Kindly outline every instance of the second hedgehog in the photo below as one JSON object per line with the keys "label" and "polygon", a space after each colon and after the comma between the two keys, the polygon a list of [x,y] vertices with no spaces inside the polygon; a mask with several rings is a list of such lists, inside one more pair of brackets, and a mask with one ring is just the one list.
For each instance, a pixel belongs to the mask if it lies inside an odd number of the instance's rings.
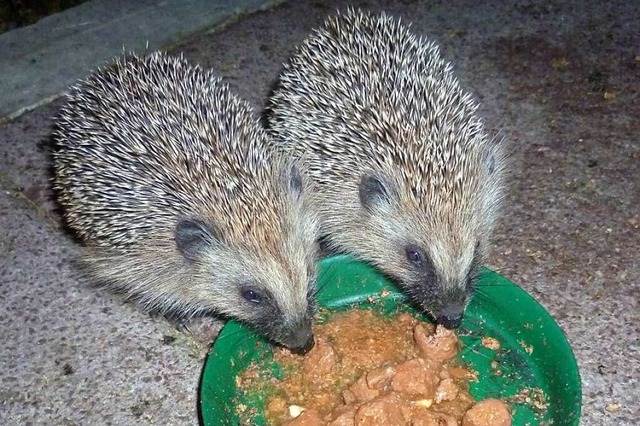
{"label": "second hedgehog", "polygon": [[312,327],[317,220],[308,207],[307,182],[294,166],[268,150],[268,139],[247,103],[236,98],[219,79],[180,58],[157,52],[141,58],[133,55],[117,60],[73,88],[56,122],[55,184],[67,223],[86,244],[85,264],[97,279],[141,301],[146,308],[181,316],[213,313],[245,322],[272,340],[304,353],[313,346]]}
{"label": "second hedgehog", "polygon": [[476,113],[477,107],[470,95],[463,91],[434,43],[413,34],[405,24],[384,14],[377,15],[350,10],[327,20],[304,41],[286,65],[267,111],[268,125],[276,143],[284,150],[306,159],[310,165],[310,172],[317,184],[322,217],[321,231],[330,246],[372,263],[397,280],[415,303],[445,326],[458,327],[473,291],[475,278],[483,258],[502,196],[505,162],[501,145],[489,140]]}

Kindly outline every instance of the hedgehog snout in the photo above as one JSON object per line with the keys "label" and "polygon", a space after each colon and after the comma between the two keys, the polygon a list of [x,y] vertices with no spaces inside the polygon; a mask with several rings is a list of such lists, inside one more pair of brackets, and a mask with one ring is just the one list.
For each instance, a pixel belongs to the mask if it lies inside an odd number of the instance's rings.
{"label": "hedgehog snout", "polygon": [[464,289],[447,289],[443,291],[436,291],[434,295],[435,299],[430,310],[431,316],[435,319],[436,323],[444,326],[449,329],[454,329],[458,328],[463,320],[467,297],[467,291]]}
{"label": "hedgehog snout", "polygon": [[315,343],[310,321],[304,321],[288,330],[287,336],[282,340],[282,344],[289,348],[294,353],[300,355],[305,355],[314,347]]}
{"label": "hedgehog snout", "polygon": [[441,325],[449,329],[455,329],[459,327],[462,321],[463,315],[463,310],[458,308],[453,309],[449,309],[445,308],[436,316],[436,322]]}
{"label": "hedgehog snout", "polygon": [[305,343],[301,346],[299,346],[291,348],[292,352],[298,355],[305,355],[314,347],[315,343],[315,341],[312,335],[311,335]]}

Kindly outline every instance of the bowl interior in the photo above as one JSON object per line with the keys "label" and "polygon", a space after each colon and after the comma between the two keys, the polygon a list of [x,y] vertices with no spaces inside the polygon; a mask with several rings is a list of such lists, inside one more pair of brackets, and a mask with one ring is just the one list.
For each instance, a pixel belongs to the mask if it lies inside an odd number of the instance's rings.
{"label": "bowl interior", "polygon": [[[581,411],[581,386],[579,373],[573,353],[560,328],[544,308],[522,289],[494,272],[484,269],[479,280],[477,292],[466,312],[459,334],[464,346],[460,355],[465,364],[478,372],[479,381],[471,383],[471,394],[478,399],[490,397],[510,399],[514,425],[536,425],[549,424],[578,425]],[[266,395],[245,395],[239,401],[236,396],[236,376],[244,371],[252,361],[267,360],[274,375],[278,378],[282,373],[277,364],[272,361],[272,345],[242,325],[230,320],[219,335],[206,361],[200,385],[200,413],[205,426],[238,424],[239,418],[237,407],[241,404],[254,413],[252,423],[258,425],[264,424],[263,408]],[[319,265],[318,285],[320,289],[318,296],[319,305],[332,311],[354,308],[379,310],[387,314],[408,311],[425,320],[406,304],[404,297],[395,286],[374,268],[345,256],[322,259]],[[496,351],[488,349],[481,344],[482,337],[495,337],[502,347]],[[494,374],[493,361],[498,362],[500,374]]]}

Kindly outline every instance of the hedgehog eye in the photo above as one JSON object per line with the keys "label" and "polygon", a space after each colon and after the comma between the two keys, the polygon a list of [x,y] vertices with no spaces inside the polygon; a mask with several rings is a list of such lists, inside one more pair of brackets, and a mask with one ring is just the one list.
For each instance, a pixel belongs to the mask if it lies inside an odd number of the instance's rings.
{"label": "hedgehog eye", "polygon": [[263,302],[264,301],[264,297],[261,292],[255,289],[246,288],[241,290],[241,294],[244,299],[250,302],[255,304],[259,304]]}
{"label": "hedgehog eye", "polygon": [[410,246],[406,248],[406,256],[408,260],[418,266],[422,266],[424,257],[423,256],[418,249],[412,246]]}

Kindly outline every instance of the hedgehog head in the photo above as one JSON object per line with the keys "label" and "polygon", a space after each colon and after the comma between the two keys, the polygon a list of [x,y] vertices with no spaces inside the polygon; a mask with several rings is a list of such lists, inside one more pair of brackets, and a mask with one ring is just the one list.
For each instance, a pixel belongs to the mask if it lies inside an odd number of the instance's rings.
{"label": "hedgehog head", "polygon": [[329,241],[336,249],[351,253],[373,264],[397,280],[411,300],[440,323],[449,327],[457,327],[471,298],[502,197],[505,158],[501,145],[488,140],[481,121],[472,114],[474,107],[468,99],[448,105],[449,112],[432,108],[434,116],[411,121],[388,110],[385,118],[369,123],[360,117],[354,124],[359,129],[350,135],[351,141],[360,139],[356,146],[371,147],[366,155],[358,154],[342,162],[340,174],[348,177],[345,186],[325,187],[325,223]]}
{"label": "hedgehog head", "polygon": [[221,79],[181,58],[155,52],[141,58],[133,55],[117,60],[78,84],[71,92],[57,122],[55,162],[57,188],[67,223],[87,245],[86,264],[97,279],[139,301],[149,310],[186,318],[203,313],[213,313],[244,322],[271,340],[304,352],[313,344],[311,329],[314,294],[317,220],[310,208],[308,182],[293,162],[271,151],[268,139],[248,103],[235,96]]}
{"label": "hedgehog head", "polygon": [[502,153],[488,149],[485,154],[476,156],[474,151],[468,159],[464,154],[449,162],[438,171],[430,169],[428,173],[413,164],[396,164],[392,169],[367,170],[356,183],[352,197],[356,202],[354,220],[348,220],[352,231],[338,232],[334,241],[341,247],[376,265],[396,280],[413,302],[443,325],[454,328],[459,325],[466,307],[473,295],[480,265],[484,258],[499,199],[499,177],[495,168],[495,156]]}
{"label": "hedgehog head", "polygon": [[270,131],[283,149],[310,158],[311,169],[321,194],[322,232],[333,249],[354,255],[396,278],[416,304],[444,325],[456,327],[469,300],[502,194],[502,179],[505,163],[501,145],[487,138],[481,119],[476,118],[477,104],[461,88],[448,63],[443,60],[436,44],[411,32],[409,26],[383,13],[376,15],[351,9],[328,19],[300,45],[285,67],[270,102],[268,113]]}
{"label": "hedgehog head", "polygon": [[175,230],[175,244],[193,278],[189,291],[197,300],[197,305],[243,322],[272,341],[304,354],[313,347],[312,323],[315,297],[317,220],[308,205],[306,187],[296,166],[287,165],[282,168],[277,182],[261,193],[255,192],[250,204],[236,205],[234,222],[220,223],[209,217],[186,217],[178,221]]}

